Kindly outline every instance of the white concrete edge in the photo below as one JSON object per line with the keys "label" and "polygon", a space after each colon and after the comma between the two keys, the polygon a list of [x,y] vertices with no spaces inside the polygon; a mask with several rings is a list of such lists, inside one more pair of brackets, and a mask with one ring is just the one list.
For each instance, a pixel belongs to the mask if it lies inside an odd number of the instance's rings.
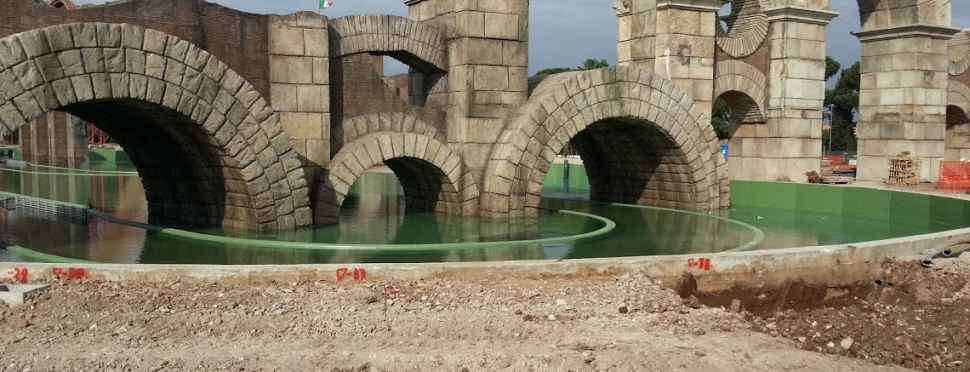
{"label": "white concrete edge", "polygon": [[679,278],[690,273],[703,289],[715,291],[738,286],[761,285],[796,280],[812,283],[850,283],[867,279],[876,273],[881,263],[887,258],[916,260],[917,254],[955,236],[970,236],[970,228],[949,231],[853,244],[754,251],[681,255],[582,259],[558,261],[552,260],[443,263],[369,263],[347,264],[256,265],[98,264],[55,264],[0,262],[0,278],[16,282],[31,282],[46,281],[56,278],[113,281],[160,282],[188,281],[250,283],[313,281],[380,282],[411,281],[439,276],[458,277],[503,276],[532,277],[640,272],[654,278]]}

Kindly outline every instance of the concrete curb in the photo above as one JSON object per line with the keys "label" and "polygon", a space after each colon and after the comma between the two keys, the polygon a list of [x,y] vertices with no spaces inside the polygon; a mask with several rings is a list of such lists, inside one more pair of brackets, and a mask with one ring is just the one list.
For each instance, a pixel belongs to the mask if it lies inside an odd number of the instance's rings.
{"label": "concrete curb", "polygon": [[952,231],[849,245],[809,247],[764,251],[715,253],[704,255],[690,255],[619,258],[604,258],[558,261],[513,261],[491,262],[339,265],[332,264],[271,266],[263,265],[240,266],[195,265],[107,264],[71,264],[0,263],[0,273],[6,273],[9,279],[22,283],[47,281],[53,279],[81,279],[105,281],[146,282],[171,282],[180,281],[234,283],[282,283],[304,281],[365,281],[384,282],[407,281],[439,277],[467,278],[486,277],[534,277],[579,276],[640,272],[650,277],[661,279],[679,279],[689,274],[695,278],[699,290],[714,291],[782,283],[799,280],[809,284],[832,285],[849,284],[874,279],[882,262],[887,258],[915,260],[920,251],[956,236],[970,236],[970,228]]}

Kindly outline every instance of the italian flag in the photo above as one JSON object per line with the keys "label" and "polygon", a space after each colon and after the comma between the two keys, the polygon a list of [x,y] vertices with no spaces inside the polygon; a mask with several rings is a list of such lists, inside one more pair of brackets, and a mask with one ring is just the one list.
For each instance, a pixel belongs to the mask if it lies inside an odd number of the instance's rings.
{"label": "italian flag", "polygon": [[330,1],[326,0],[320,0],[319,4],[319,8],[322,12],[322,10],[332,6],[332,4]]}

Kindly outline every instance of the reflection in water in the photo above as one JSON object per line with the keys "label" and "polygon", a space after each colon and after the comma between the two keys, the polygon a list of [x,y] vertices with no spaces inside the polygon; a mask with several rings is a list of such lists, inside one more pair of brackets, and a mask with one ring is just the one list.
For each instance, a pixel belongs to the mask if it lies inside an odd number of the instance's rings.
{"label": "reflection in water", "polygon": [[[400,184],[390,171],[365,172],[354,185],[344,204],[339,224],[321,228],[261,235],[243,235],[217,230],[206,230],[201,232],[273,240],[357,245],[357,249],[269,249],[183,241],[147,233],[143,230],[91,218],[84,224],[50,220],[20,211],[0,210],[0,244],[14,244],[57,255],[115,263],[249,264],[487,261],[507,260],[555,259],[718,252],[748,243],[753,237],[752,231],[711,215],[587,202],[588,186],[581,166],[574,165],[569,175],[569,188],[564,187],[563,172],[554,168],[547,179],[540,218],[527,220],[490,220],[452,217],[433,213],[404,213],[404,199]],[[119,218],[135,221],[147,221],[146,203],[140,181],[135,175],[117,176],[70,171],[29,168],[24,172],[0,169],[0,190],[79,204],[90,204]],[[760,249],[827,244],[838,244],[919,234],[951,228],[938,226],[927,228],[812,213],[749,208],[735,208],[720,215],[757,226],[765,231],[766,237]],[[603,226],[601,221],[556,211],[566,209],[603,216],[618,223],[610,234],[581,241],[553,243],[518,243],[486,248],[470,248],[459,243],[518,241],[575,235],[596,230]],[[446,247],[366,247],[366,245],[449,243]],[[16,256],[0,251],[0,260],[18,260]]]}

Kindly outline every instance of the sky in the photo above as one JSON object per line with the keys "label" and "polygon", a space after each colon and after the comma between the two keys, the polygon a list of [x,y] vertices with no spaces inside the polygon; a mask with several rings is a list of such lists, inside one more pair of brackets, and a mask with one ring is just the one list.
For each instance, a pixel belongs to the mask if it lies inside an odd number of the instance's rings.
{"label": "sky", "polygon": [[[529,71],[530,75],[542,69],[558,67],[576,67],[587,58],[604,59],[614,66],[617,60],[616,42],[617,20],[612,6],[613,0],[531,0],[530,19]],[[860,42],[849,33],[859,29],[860,24],[857,2],[853,0],[831,0],[831,9],[842,14],[829,25],[827,32],[827,53],[846,67],[859,60]],[[324,10],[324,14],[332,18],[354,14],[386,14],[407,16],[407,8],[402,0],[330,0],[334,6]],[[278,1],[256,0],[208,0],[236,9],[253,13],[286,14],[298,11],[317,11],[318,0],[290,0]],[[968,0],[954,1],[952,7],[954,27],[970,28],[970,5]],[[385,58],[385,73],[391,75],[406,72],[407,67],[391,58]],[[87,2],[103,3],[103,0],[95,0]],[[85,0],[75,1],[81,4]],[[829,83],[834,84],[835,77]]]}

